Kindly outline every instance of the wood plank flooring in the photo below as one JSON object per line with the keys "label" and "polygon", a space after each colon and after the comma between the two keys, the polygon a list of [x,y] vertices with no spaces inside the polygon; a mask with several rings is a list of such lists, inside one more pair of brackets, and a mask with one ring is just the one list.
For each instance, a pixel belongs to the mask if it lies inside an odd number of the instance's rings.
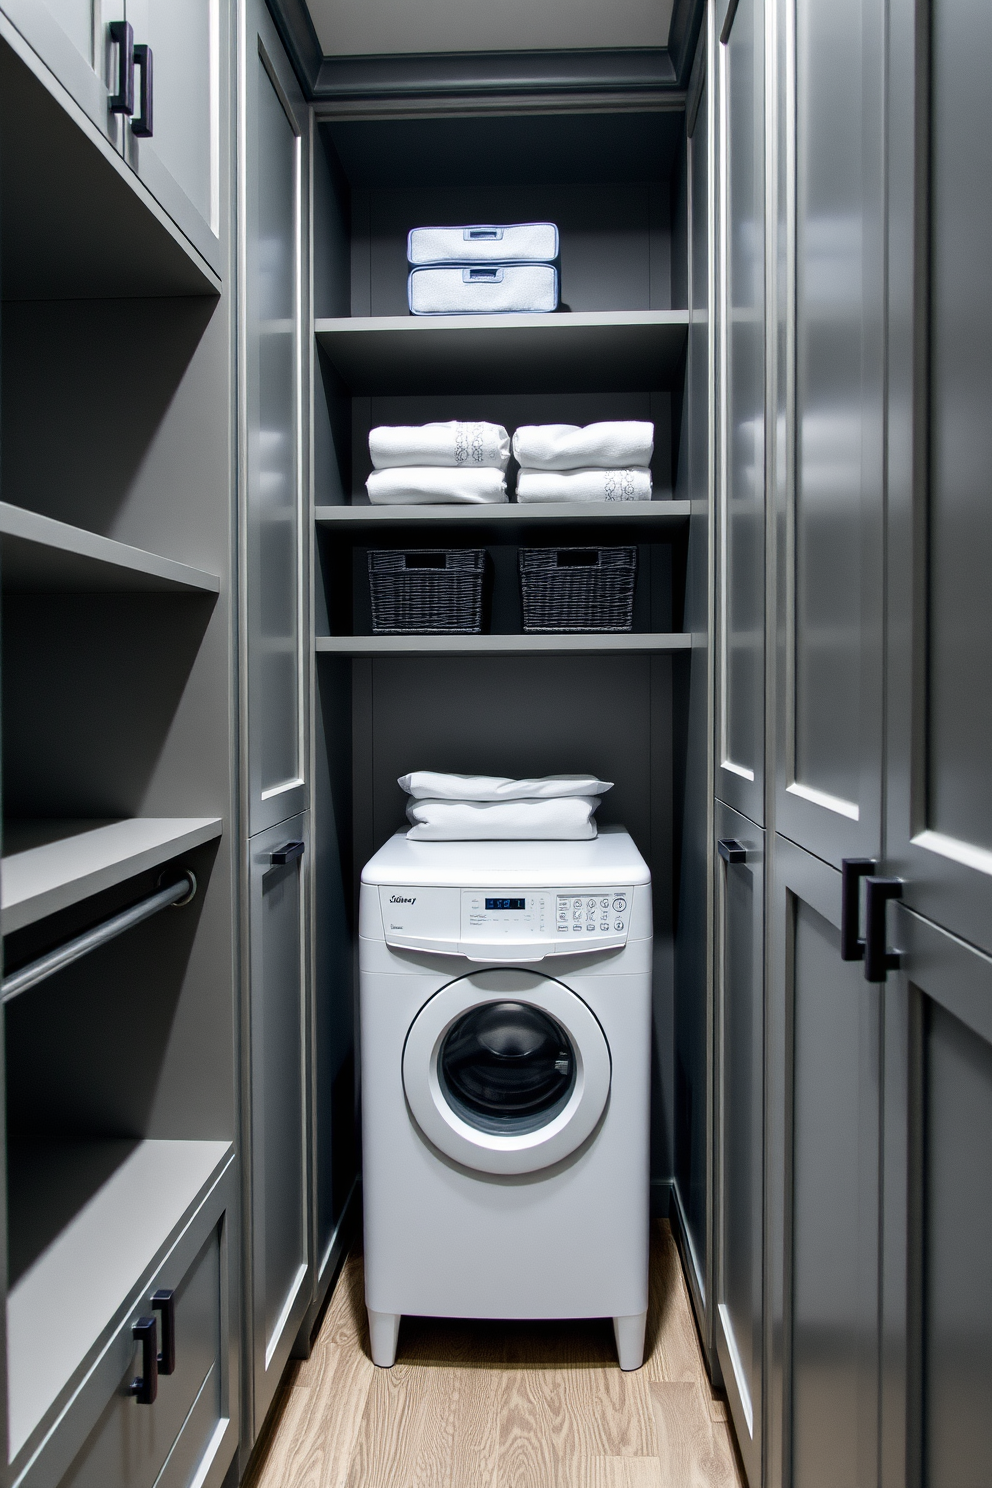
{"label": "wood plank flooring", "polygon": [[475,1322],[404,1318],[397,1362],[391,1370],[376,1369],[368,1358],[361,1255],[353,1253],[343,1269],[308,1361],[291,1365],[274,1417],[256,1451],[245,1488],[742,1488],[724,1406],[709,1389],[678,1257],[667,1221],[655,1221],[652,1239],[651,1308],[648,1325],[648,1358],[642,1370],[623,1374],[617,1367],[610,1322]]}

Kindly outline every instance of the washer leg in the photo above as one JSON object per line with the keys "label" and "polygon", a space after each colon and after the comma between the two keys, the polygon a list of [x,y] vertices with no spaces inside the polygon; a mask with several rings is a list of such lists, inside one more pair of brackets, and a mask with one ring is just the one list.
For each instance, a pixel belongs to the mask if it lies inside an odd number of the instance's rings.
{"label": "washer leg", "polygon": [[371,1356],[374,1364],[380,1367],[389,1368],[395,1363],[401,1314],[377,1312],[367,1308],[369,1327]]}
{"label": "washer leg", "polygon": [[638,1314],[612,1318],[620,1369],[626,1371],[632,1371],[640,1368],[643,1364],[645,1335],[647,1311]]}

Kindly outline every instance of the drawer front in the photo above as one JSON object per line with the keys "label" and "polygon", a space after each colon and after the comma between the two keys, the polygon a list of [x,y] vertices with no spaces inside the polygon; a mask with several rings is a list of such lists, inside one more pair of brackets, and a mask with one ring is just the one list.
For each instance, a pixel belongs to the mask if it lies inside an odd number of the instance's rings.
{"label": "drawer front", "polygon": [[[152,1405],[139,1404],[129,1392],[130,1382],[141,1370],[140,1350],[134,1345],[128,1351],[127,1367],[101,1417],[64,1478],[63,1488],[152,1488],[189,1424],[201,1447],[185,1478],[169,1473],[168,1482],[187,1483],[220,1417],[216,1380],[219,1374],[221,1343],[221,1238],[219,1225],[214,1228],[191,1265],[180,1275],[167,1263],[136,1315],[150,1315],[150,1293],[161,1287],[174,1288],[176,1307],[176,1361],[173,1375],[159,1377],[157,1398]],[[218,1407],[209,1423],[198,1422],[201,1390],[213,1374],[215,1389],[205,1392],[207,1400],[214,1399]]]}

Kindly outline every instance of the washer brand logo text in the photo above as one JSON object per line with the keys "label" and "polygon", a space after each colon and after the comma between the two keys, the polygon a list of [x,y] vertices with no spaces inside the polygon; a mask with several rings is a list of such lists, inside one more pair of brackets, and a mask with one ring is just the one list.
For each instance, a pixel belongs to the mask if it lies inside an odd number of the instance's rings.
{"label": "washer brand logo text", "polygon": [[416,898],[409,898],[397,895],[392,895],[390,899],[390,903],[397,904],[415,904]]}

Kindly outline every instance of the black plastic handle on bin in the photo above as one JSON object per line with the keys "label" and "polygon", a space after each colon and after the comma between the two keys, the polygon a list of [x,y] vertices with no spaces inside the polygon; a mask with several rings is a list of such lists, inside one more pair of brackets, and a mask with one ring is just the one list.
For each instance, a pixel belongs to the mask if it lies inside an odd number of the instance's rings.
{"label": "black plastic handle on bin", "polygon": [[139,100],[139,116],[131,122],[131,133],[138,137],[149,138],[153,137],[153,56],[151,48],[146,44],[138,44],[133,47],[134,65],[139,68],[141,76]]}
{"label": "black plastic handle on bin", "polygon": [[140,1404],[153,1404],[157,1396],[158,1371],[157,1321],[154,1316],[141,1316],[132,1324],[132,1333],[135,1340],[140,1343],[142,1356],[142,1372],[131,1381],[130,1392]]}
{"label": "black plastic handle on bin", "polygon": [[579,549],[560,549],[557,553],[556,561],[557,567],[598,566],[600,562],[600,550],[596,549],[583,550]]}
{"label": "black plastic handle on bin", "polygon": [[286,843],[280,848],[273,851],[270,860],[273,865],[284,865],[302,857],[305,850],[305,842],[297,840]]}
{"label": "black plastic handle on bin", "polygon": [[173,1374],[175,1369],[176,1344],[175,1327],[175,1293],[173,1289],[159,1289],[151,1296],[151,1308],[161,1314],[161,1347],[157,1355],[157,1368],[160,1375],[168,1376]]}

